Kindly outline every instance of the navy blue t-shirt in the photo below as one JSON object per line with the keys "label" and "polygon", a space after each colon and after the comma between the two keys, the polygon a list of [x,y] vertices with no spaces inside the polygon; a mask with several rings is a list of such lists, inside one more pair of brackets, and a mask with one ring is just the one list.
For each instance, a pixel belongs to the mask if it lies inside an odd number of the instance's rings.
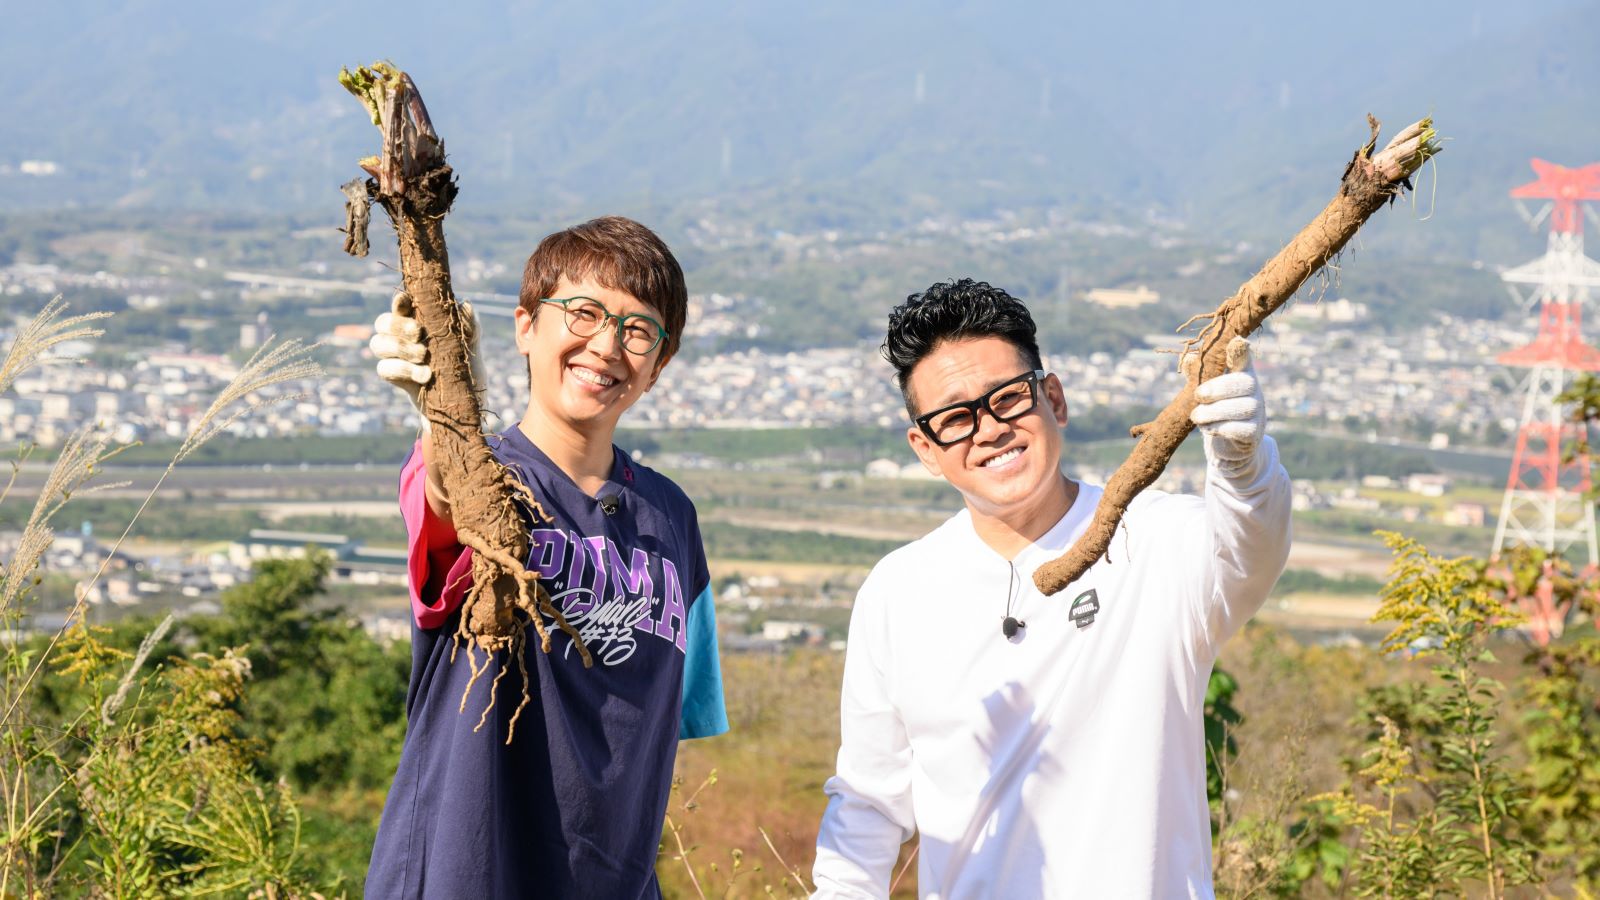
{"label": "navy blue t-shirt", "polygon": [[[517,721],[512,745],[504,744],[510,719],[522,697],[522,676],[502,651],[460,704],[471,674],[467,640],[455,647],[459,609],[432,628],[413,623],[413,664],[407,700],[408,728],[395,781],[387,798],[367,877],[366,897],[380,898],[657,897],[660,893],[654,868],[680,731],[682,737],[708,736],[726,731],[709,578],[694,507],[678,486],[617,450],[609,482],[594,496],[584,493],[515,427],[489,439],[496,455],[534,494],[552,521],[531,523],[530,571],[536,571],[559,609],[583,637],[595,664],[586,670],[570,638],[547,619],[553,648],[544,654],[531,626],[525,651],[531,700]],[[493,709],[478,729],[494,676],[503,670]],[[472,651],[481,667],[486,655]]]}

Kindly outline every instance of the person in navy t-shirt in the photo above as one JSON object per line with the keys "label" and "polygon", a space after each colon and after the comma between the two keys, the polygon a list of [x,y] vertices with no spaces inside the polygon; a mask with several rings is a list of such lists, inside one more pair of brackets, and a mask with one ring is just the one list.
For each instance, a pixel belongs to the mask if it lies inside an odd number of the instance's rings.
{"label": "person in navy t-shirt", "polygon": [[[681,269],[663,242],[642,224],[609,216],[549,236],[528,259],[515,318],[516,345],[527,361],[530,400],[520,422],[487,440],[499,460],[533,493],[550,520],[530,521],[529,570],[535,572],[594,658],[587,670],[569,636],[552,626],[548,655],[531,634],[525,652],[532,703],[522,712],[509,747],[504,736],[525,688],[518,667],[498,657],[491,671],[506,670],[497,687],[481,677],[461,707],[472,672],[466,645],[454,645],[461,601],[470,578],[470,553],[456,539],[448,502],[424,437],[401,471],[400,502],[409,537],[414,659],[407,699],[408,728],[396,777],[386,801],[366,881],[368,898],[659,897],[655,864],[678,740],[726,732],[709,573],[693,505],[677,486],[611,444],[619,417],[652,385],[679,345],[688,301]],[[374,326],[379,374],[413,396],[430,380],[425,341],[402,294]],[[477,727],[491,690],[499,691],[486,722]]]}

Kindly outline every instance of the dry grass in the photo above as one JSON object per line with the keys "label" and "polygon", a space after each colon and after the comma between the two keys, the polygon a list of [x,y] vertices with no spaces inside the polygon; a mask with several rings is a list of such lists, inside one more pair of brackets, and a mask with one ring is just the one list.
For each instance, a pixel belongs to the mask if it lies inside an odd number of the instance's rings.
{"label": "dry grass", "polygon": [[257,395],[267,388],[291,381],[316,378],[321,375],[321,367],[307,356],[317,345],[304,346],[297,339],[275,344],[270,341],[264,342],[191,427],[173,461],[173,466],[214,437],[223,432],[240,419],[264,407],[298,399],[300,395],[286,397],[262,398]]}
{"label": "dry grass", "polygon": [[[0,675],[0,700],[6,704],[0,723],[0,799],[5,825],[1,838],[0,895],[47,895],[81,877],[64,875],[60,868],[80,852],[92,858],[83,875],[94,896],[166,896],[169,882],[204,891],[242,894],[248,885],[266,885],[267,896],[287,896],[298,845],[299,817],[286,791],[269,792],[254,780],[249,746],[232,738],[237,701],[249,664],[230,652],[142,675],[140,668],[173,621],[168,616],[131,656],[103,645],[81,622],[90,591],[178,462],[241,417],[265,404],[261,390],[290,380],[318,377],[320,369],[297,342],[263,346],[203,413],[91,578],[79,584],[73,609],[42,651],[7,654]],[[68,437],[35,499],[17,550],[0,564],[0,619],[13,645],[54,534],[51,519],[76,496],[118,485],[89,485],[104,461],[114,455],[104,427],[85,426]],[[0,392],[33,366],[71,360],[51,352],[67,341],[94,338],[103,332],[86,324],[109,314],[63,317],[65,305],[58,296],[21,328],[0,364]],[[43,728],[29,719],[37,676],[48,664],[77,676],[89,702],[67,717],[68,729]],[[181,847],[185,859],[161,869],[151,846]],[[29,451],[24,446],[0,495],[7,500]],[[68,820],[78,823],[70,846],[62,846]],[[148,707],[152,690],[162,695],[160,714]]]}
{"label": "dry grass", "polygon": [[[833,774],[839,738],[839,693],[843,668],[842,654],[805,648],[785,654],[727,654],[722,661],[730,733],[708,740],[687,742],[680,746],[675,772],[684,788],[675,793],[669,811],[681,832],[700,890],[698,894],[678,853],[670,828],[664,835],[664,853],[657,867],[666,897],[765,896],[769,886],[777,897],[808,895],[817,830],[826,802],[822,783]],[[915,871],[902,878],[894,897],[915,897]],[[693,810],[683,810],[683,802],[715,769],[716,779],[695,796]],[[740,859],[740,873],[733,878],[735,851]],[[911,853],[914,843],[902,849],[902,864]]]}
{"label": "dry grass", "polygon": [[23,371],[38,365],[78,362],[75,358],[46,355],[51,349],[64,342],[96,338],[103,334],[103,330],[88,327],[87,323],[110,317],[110,312],[96,312],[63,318],[67,305],[58,294],[31,320],[19,330],[0,366],[0,393],[6,392]]}
{"label": "dry grass", "polygon": [[[183,459],[245,415],[269,405],[284,402],[295,397],[261,398],[260,391],[281,383],[321,376],[321,366],[307,358],[311,348],[293,340],[274,345],[270,340],[262,345],[193,424],[181,445],[90,578],[78,586],[76,603],[12,694],[0,723],[9,722],[65,633],[83,616],[89,590],[97,583],[173,470]],[[39,495],[28,528],[38,530],[28,551],[38,553],[29,567],[19,567],[16,557],[6,567],[6,579],[0,590],[0,600],[15,601],[30,584],[25,580],[54,537],[48,526],[50,516],[89,480],[106,457],[107,438],[86,428],[69,439]],[[44,350],[72,336],[89,337],[100,333],[76,324],[90,318],[103,318],[105,314],[59,319],[64,306],[58,299],[50,303],[23,329],[9,351],[3,368],[12,378],[28,365],[38,363]],[[0,603],[0,613],[13,614],[9,603]],[[14,597],[12,587],[20,586]]]}

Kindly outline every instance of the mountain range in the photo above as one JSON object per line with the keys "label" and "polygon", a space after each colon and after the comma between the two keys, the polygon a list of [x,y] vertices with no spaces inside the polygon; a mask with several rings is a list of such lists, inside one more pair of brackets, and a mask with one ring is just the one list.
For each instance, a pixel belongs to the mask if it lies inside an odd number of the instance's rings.
{"label": "mountain range", "polygon": [[[1054,205],[1088,217],[1162,216],[1214,234],[1279,241],[1324,202],[1350,153],[1366,139],[1368,111],[1393,129],[1430,113],[1447,139],[1445,154],[1420,179],[1416,219],[1435,213],[1428,229],[1409,228],[1392,215],[1365,236],[1369,243],[1466,259],[1520,259],[1529,244],[1505,192],[1531,177],[1530,156],[1576,166],[1600,158],[1600,3],[1554,0],[1320,4],[1143,2],[1122,4],[816,0],[804,4],[686,1],[561,3],[481,0],[354,7],[299,0],[236,7],[182,0],[106,0],[30,5],[11,0],[0,40],[0,208],[162,208],[294,211],[338,206],[337,185],[355,174],[354,159],[375,149],[375,131],[333,78],[340,66],[391,58],[419,83],[463,183],[461,205],[491,211],[561,208],[577,214],[672,199],[807,191],[892,221],[915,210],[983,211],[1010,205]],[[23,174],[25,160],[54,162],[53,175]]]}

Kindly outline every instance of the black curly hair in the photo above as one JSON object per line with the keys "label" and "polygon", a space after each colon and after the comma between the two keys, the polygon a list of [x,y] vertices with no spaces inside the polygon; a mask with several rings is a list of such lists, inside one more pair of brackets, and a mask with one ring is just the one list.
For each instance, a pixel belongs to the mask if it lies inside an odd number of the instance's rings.
{"label": "black curly hair", "polygon": [[921,293],[909,295],[905,301],[890,312],[886,337],[880,349],[883,356],[893,367],[910,417],[915,418],[918,414],[909,392],[909,378],[914,367],[943,341],[988,337],[998,337],[1012,343],[1034,369],[1043,369],[1034,320],[1023,303],[1002,290],[983,282],[964,278],[934,284]]}

